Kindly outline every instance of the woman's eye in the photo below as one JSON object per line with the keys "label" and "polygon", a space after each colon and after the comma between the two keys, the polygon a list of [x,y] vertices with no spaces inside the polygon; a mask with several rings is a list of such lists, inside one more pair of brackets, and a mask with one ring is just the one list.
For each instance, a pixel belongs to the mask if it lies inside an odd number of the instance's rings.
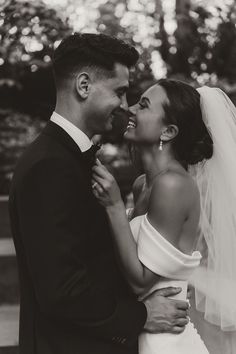
{"label": "woman's eye", "polygon": [[139,106],[141,110],[142,109],[146,108],[145,104],[141,102],[139,102]]}

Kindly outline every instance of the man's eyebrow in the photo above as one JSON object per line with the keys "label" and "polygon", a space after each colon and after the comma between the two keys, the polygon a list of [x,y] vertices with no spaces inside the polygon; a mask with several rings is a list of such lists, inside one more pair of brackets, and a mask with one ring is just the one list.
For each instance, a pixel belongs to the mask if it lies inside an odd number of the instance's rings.
{"label": "man's eyebrow", "polygon": [[116,88],[117,91],[121,91],[125,92],[129,89],[129,85],[128,84],[126,85],[120,86]]}

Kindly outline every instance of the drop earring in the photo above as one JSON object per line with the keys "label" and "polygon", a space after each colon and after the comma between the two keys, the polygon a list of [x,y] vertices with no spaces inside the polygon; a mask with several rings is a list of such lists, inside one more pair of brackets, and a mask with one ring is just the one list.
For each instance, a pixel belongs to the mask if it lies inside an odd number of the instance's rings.
{"label": "drop earring", "polygon": [[161,152],[163,149],[163,142],[164,141],[160,140],[159,149]]}

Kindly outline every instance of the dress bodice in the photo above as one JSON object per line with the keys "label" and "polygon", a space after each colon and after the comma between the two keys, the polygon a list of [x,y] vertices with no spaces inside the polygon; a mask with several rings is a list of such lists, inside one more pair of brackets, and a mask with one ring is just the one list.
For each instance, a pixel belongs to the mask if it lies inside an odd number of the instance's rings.
{"label": "dress bodice", "polygon": [[[175,299],[186,300],[187,292],[188,279],[200,263],[201,257],[200,252],[196,251],[189,255],[182,252],[175,247],[160,234],[151,224],[148,219],[147,215],[143,215],[133,218],[130,222],[131,230],[137,245],[139,259],[143,264],[153,272],[161,276],[157,283],[142,297],[146,297],[150,293],[157,289],[171,286],[176,287],[181,287],[182,291],[178,295],[174,296]],[[161,333],[156,334],[154,333],[142,332],[139,337],[139,354],[210,354],[197,332],[191,320],[187,325],[185,329],[181,334]]]}
{"label": "dress bodice", "polygon": [[182,291],[177,298],[182,299],[186,299],[187,287],[187,281],[195,269],[199,266],[201,258],[200,252],[196,251],[189,255],[182,252],[175,247],[160,234],[151,224],[148,219],[147,214],[138,216],[130,221],[131,230],[138,247],[138,256],[141,262],[149,269],[163,278],[150,290],[150,292],[158,288],[169,286],[181,287]]}

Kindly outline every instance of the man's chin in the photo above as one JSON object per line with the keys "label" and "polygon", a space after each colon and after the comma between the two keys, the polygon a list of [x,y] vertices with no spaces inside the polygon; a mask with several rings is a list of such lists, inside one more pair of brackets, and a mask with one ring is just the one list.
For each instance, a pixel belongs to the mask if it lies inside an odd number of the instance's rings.
{"label": "man's chin", "polygon": [[109,122],[106,124],[105,131],[108,132],[112,131],[113,127],[113,122]]}

